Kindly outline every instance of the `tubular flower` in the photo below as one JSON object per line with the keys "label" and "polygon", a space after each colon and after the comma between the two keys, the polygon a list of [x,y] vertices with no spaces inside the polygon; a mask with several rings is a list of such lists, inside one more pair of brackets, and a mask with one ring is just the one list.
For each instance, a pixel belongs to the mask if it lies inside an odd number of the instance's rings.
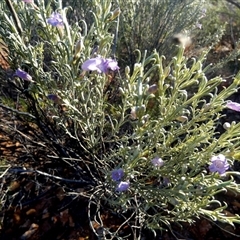
{"label": "tubular flower", "polygon": [[227,161],[227,160],[223,154],[220,154],[216,156],[212,156],[211,159],[211,163],[209,167],[210,172],[217,172],[221,175],[223,175],[229,167],[229,165]]}
{"label": "tubular flower", "polygon": [[111,172],[111,174],[112,180],[116,181],[120,181],[124,175],[124,171],[121,167],[120,169],[116,169]]}
{"label": "tubular flower", "polygon": [[236,102],[228,101],[226,105],[226,107],[232,110],[240,112],[240,104]]}
{"label": "tubular flower", "polygon": [[160,158],[159,157],[155,157],[155,158],[151,160],[152,164],[156,167],[160,167],[164,165],[164,161]]}
{"label": "tubular flower", "polygon": [[118,185],[116,189],[116,191],[123,192],[123,191],[127,191],[130,185],[130,183],[129,182],[125,182],[121,181]]}
{"label": "tubular flower", "polygon": [[32,81],[32,77],[26,72],[22,70],[19,68],[18,68],[15,73],[16,76],[23,79],[24,80],[28,81]]}
{"label": "tubular flower", "polygon": [[101,57],[97,57],[85,61],[82,65],[82,69],[85,71],[96,71],[99,73],[106,73],[110,70],[115,71],[119,69],[119,68],[116,61],[113,59],[109,58],[105,59]]}
{"label": "tubular flower", "polygon": [[63,27],[64,25],[62,15],[56,12],[53,12],[49,18],[47,19],[47,23],[55,27]]}
{"label": "tubular flower", "polygon": [[23,0],[23,2],[28,3],[34,3],[34,0]]}

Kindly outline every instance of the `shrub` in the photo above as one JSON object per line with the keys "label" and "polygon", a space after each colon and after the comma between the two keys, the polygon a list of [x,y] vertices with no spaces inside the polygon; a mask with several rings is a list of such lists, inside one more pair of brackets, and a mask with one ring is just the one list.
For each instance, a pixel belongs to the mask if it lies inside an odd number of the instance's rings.
{"label": "shrub", "polygon": [[118,1],[122,11],[120,19],[119,32],[120,32],[119,41],[121,46],[118,50],[118,55],[121,56],[121,59],[127,56],[126,62],[129,64],[133,64],[135,60],[134,55],[132,54],[135,49],[142,51],[146,50],[151,53],[155,48],[161,55],[164,55],[170,59],[176,54],[176,51],[174,39],[174,35],[181,33],[191,36],[193,30],[198,29],[199,20],[205,13],[205,1],[195,1],[187,0],[181,1],[175,0],[159,1],[153,0],[144,1],[132,0],[130,1]]}
{"label": "shrub", "polygon": [[[172,222],[193,222],[196,217],[204,216],[210,219],[230,223],[239,222],[239,216],[228,217],[223,214],[226,205],[215,198],[217,193],[225,191],[239,192],[239,187],[233,176],[240,174],[230,169],[240,149],[239,136],[239,124],[228,124],[225,131],[221,134],[216,130],[223,109],[229,107],[239,111],[238,104],[225,101],[231,94],[237,91],[240,80],[238,75],[230,86],[219,92],[217,87],[224,81],[220,76],[207,80],[203,66],[207,51],[198,59],[188,59],[183,55],[184,49],[179,47],[178,54],[169,62],[165,62],[165,57],[156,51],[151,53],[136,51],[136,61],[132,70],[127,66],[119,70],[116,60],[110,57],[113,38],[111,31],[115,26],[119,11],[111,10],[111,0],[102,1],[95,0],[93,16],[94,23],[91,27],[82,19],[80,23],[69,24],[66,14],[69,9],[58,5],[54,8],[40,0],[34,5],[21,2],[14,5],[20,22],[18,29],[7,11],[1,12],[0,18],[2,23],[1,36],[8,45],[10,64],[14,72],[8,80],[16,91],[21,105],[21,109],[14,109],[14,105],[1,98],[1,106],[11,111],[17,118],[37,126],[36,136],[44,145],[47,158],[68,170],[68,180],[64,175],[65,171],[58,171],[62,176],[51,175],[51,168],[45,175],[67,182],[75,182],[84,185],[84,195],[89,201],[89,220],[101,216],[102,206],[124,217],[137,236],[142,228],[148,228],[154,231],[165,226],[171,227]],[[118,236],[120,228],[115,233],[103,227],[102,219],[98,219],[104,235]]]}

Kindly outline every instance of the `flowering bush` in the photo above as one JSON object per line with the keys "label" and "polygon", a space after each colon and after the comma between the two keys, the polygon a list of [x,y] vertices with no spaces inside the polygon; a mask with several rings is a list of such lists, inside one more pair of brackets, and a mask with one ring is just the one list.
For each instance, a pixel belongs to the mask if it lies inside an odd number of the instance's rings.
{"label": "flowering bush", "polygon": [[[170,227],[172,222],[194,222],[194,218],[202,216],[232,224],[239,221],[239,216],[230,217],[223,215],[224,204],[214,198],[216,194],[223,191],[239,192],[239,187],[233,177],[240,174],[231,170],[235,153],[240,150],[239,129],[240,125],[232,123],[221,135],[215,131],[224,107],[239,111],[238,104],[229,103],[225,100],[238,89],[240,79],[238,75],[230,86],[219,92],[217,88],[224,80],[220,77],[207,80],[203,66],[207,51],[198,59],[188,59],[183,55],[184,49],[179,47],[178,54],[168,62],[156,51],[142,54],[136,49],[136,62],[131,70],[129,66],[118,66],[118,60],[110,53],[114,40],[113,29],[117,27],[117,18],[120,10],[114,11],[110,0],[102,1],[95,0],[92,15],[95,23],[90,26],[83,18],[80,23],[70,24],[67,15],[68,8],[62,8],[61,3],[53,9],[42,1],[37,1],[36,5],[19,3],[15,7],[26,35],[23,37],[7,13],[1,12],[0,18],[2,25],[1,31],[2,37],[8,44],[10,51],[9,57],[14,78],[8,79],[16,89],[21,92],[21,112],[13,109],[13,113],[23,121],[34,123],[42,134],[37,133],[36,137],[47,146],[45,151],[53,154],[45,154],[49,159],[73,173],[69,178],[84,186],[89,202],[89,208],[100,212],[102,204],[120,215],[126,214],[127,221],[136,233],[141,228],[146,227],[154,231],[166,225]],[[112,232],[104,227],[104,233],[115,237],[119,232]],[[56,177],[49,168],[48,176]],[[89,221],[93,213],[89,210]],[[65,178],[56,176],[64,182]],[[95,216],[102,216],[96,211]],[[98,223],[103,227],[102,220]]]}

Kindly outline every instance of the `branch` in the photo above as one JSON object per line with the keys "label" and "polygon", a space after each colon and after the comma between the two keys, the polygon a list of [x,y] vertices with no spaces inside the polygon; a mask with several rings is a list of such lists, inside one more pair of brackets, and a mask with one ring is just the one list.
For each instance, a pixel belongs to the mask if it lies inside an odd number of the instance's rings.
{"label": "branch", "polygon": [[52,175],[38,170],[27,170],[20,168],[21,169],[14,168],[13,169],[9,169],[8,168],[9,172],[16,173],[37,173],[43,175],[47,177],[53,178],[58,180],[71,183],[92,184],[92,182],[84,180],[80,180],[68,179],[57,176]]}
{"label": "branch", "polygon": [[23,31],[22,28],[20,21],[15,10],[11,1],[12,0],[5,0],[6,4],[7,5],[9,9],[12,14],[13,19],[15,23],[17,30],[20,36],[22,36]]}
{"label": "branch", "polygon": [[4,108],[5,109],[10,110],[12,112],[16,113],[20,115],[24,115],[29,117],[33,119],[36,119],[36,117],[29,113],[25,112],[21,112],[17,110],[7,106],[0,103],[0,107]]}

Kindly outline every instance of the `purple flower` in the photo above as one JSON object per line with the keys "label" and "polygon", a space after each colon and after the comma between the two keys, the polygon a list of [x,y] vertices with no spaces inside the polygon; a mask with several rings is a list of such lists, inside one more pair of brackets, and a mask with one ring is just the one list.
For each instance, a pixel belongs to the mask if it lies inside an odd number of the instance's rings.
{"label": "purple flower", "polygon": [[130,185],[130,183],[129,182],[125,182],[121,181],[118,185],[116,189],[116,191],[123,192],[123,191],[127,191]]}
{"label": "purple flower", "polygon": [[160,167],[164,165],[164,161],[160,158],[159,157],[155,157],[155,158],[151,160],[152,164],[156,167]]}
{"label": "purple flower", "polygon": [[124,171],[121,167],[120,169],[116,169],[111,172],[111,176],[114,181],[118,181],[121,180],[124,175]]}
{"label": "purple flower", "polygon": [[107,73],[109,69],[110,70],[115,71],[119,69],[119,68],[116,61],[112,59],[109,58],[105,59],[101,57],[97,57],[85,61],[82,65],[82,69],[85,71],[97,71],[99,73]]}
{"label": "purple flower", "polygon": [[23,0],[23,2],[28,3],[33,3],[35,1],[33,0]]}
{"label": "purple flower", "polygon": [[107,67],[107,69],[109,69],[113,71],[119,70],[118,64],[116,60],[110,58],[106,58],[108,59],[105,59],[105,64]]}
{"label": "purple flower", "polygon": [[232,110],[240,112],[240,104],[236,102],[228,101],[226,105],[226,107]]}
{"label": "purple flower", "polygon": [[163,185],[166,186],[170,185],[171,182],[169,178],[165,177],[163,177]]}
{"label": "purple flower", "polygon": [[47,23],[55,27],[63,27],[64,25],[62,15],[56,12],[53,12],[49,18],[47,19]]}
{"label": "purple flower", "polygon": [[201,25],[198,21],[196,24],[196,26],[197,28],[202,29],[202,23]]}
{"label": "purple flower", "polygon": [[24,80],[28,81],[32,81],[32,77],[26,72],[22,70],[19,68],[18,68],[15,73],[16,76],[23,79]]}
{"label": "purple flower", "polygon": [[206,14],[207,10],[208,9],[204,8],[202,9],[202,13],[199,19],[206,17]]}
{"label": "purple flower", "polygon": [[223,175],[229,167],[229,165],[227,161],[227,160],[223,154],[220,154],[216,156],[212,156],[211,159],[211,165],[209,167],[210,172],[217,172],[221,175]]}

